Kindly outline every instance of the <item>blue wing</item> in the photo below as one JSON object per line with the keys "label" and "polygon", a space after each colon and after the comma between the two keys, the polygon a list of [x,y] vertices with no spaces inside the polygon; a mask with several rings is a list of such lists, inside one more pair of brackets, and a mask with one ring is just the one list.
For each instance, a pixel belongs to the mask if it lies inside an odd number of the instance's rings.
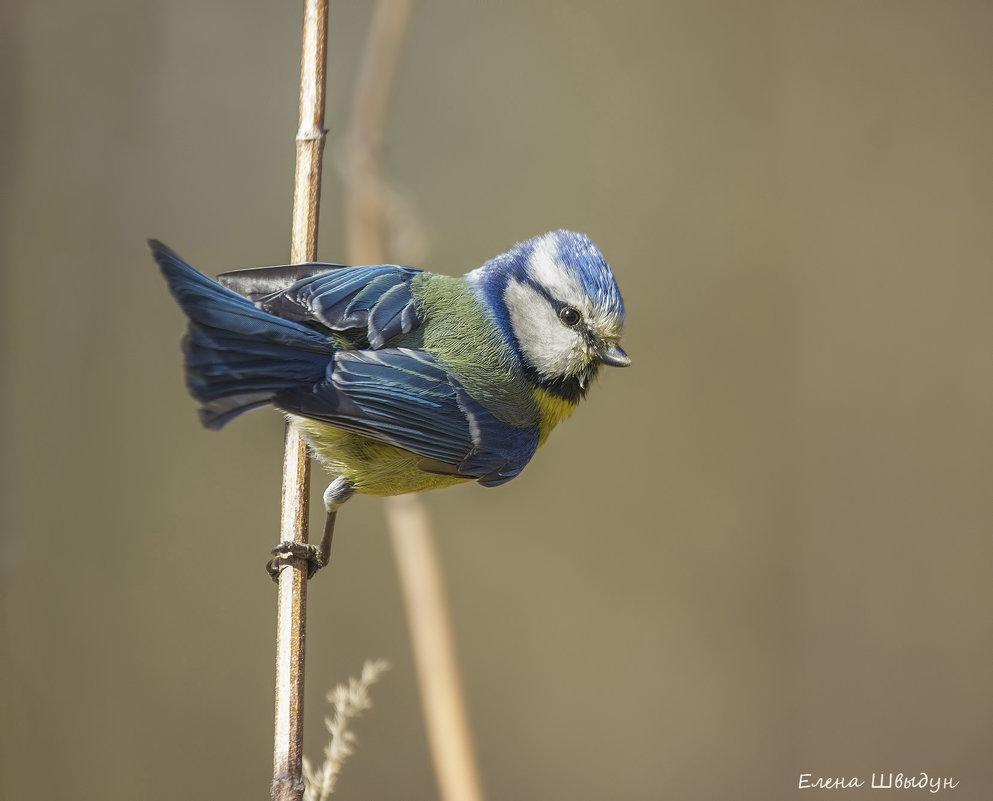
{"label": "blue wing", "polygon": [[411,281],[421,270],[393,265],[346,267],[330,264],[310,263],[305,264],[234,271],[221,275],[218,280],[225,286],[250,299],[261,309],[281,318],[318,325],[335,332],[363,331],[364,339],[359,345],[379,349],[395,336],[409,332],[418,326],[421,321],[417,305],[411,293]]}
{"label": "blue wing", "polygon": [[473,399],[437,358],[426,353],[397,347],[375,351],[338,351],[327,370],[325,380],[315,385],[278,391],[272,400],[279,408],[408,450],[439,464],[440,471],[477,479],[485,486],[501,484],[517,475],[531,458],[538,445],[538,426],[519,427],[500,420]]}
{"label": "blue wing", "polygon": [[268,403],[277,390],[320,381],[333,354],[333,344],[327,336],[297,322],[279,318],[258,309],[250,300],[220,285],[201,273],[160,242],[150,239],[149,244],[172,293],[190,321],[184,347],[187,385],[192,395],[203,404],[200,410],[201,421],[209,428],[219,428],[242,412]]}

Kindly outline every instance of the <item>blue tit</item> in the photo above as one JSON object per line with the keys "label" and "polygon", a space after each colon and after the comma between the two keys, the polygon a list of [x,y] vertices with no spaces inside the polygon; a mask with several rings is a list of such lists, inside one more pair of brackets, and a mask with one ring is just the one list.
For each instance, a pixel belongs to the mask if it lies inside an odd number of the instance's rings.
{"label": "blue tit", "polygon": [[210,280],[160,242],[148,243],[171,291],[190,321],[184,345],[187,384],[205,426],[216,430],[244,411],[272,404],[302,429],[311,450],[334,477],[324,496],[328,519],[321,548],[308,552],[314,569],[326,561],[336,511],[354,493],[384,496],[428,490],[474,480],[485,486],[501,485],[519,474],[558,423],[570,416],[603,365],[626,367],[631,361],[619,345],[625,306],[610,268],[592,241],[583,234],[560,230],[524,241],[459,278],[394,265],[348,266],[318,263],[236,270]]}

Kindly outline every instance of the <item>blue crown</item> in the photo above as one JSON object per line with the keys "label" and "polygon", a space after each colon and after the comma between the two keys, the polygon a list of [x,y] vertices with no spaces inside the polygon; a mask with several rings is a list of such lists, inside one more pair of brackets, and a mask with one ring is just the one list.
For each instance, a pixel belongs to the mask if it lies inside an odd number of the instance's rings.
{"label": "blue crown", "polygon": [[551,246],[559,263],[577,279],[595,307],[605,313],[613,313],[621,323],[625,315],[624,303],[611,270],[598,249],[589,237],[581,233],[565,230],[558,230],[518,243],[506,252],[490,260],[466,275],[466,279],[477,287],[487,302],[507,340],[513,341],[513,334],[503,296],[508,282],[512,279],[531,285],[546,293],[531,271],[532,257],[539,246]]}

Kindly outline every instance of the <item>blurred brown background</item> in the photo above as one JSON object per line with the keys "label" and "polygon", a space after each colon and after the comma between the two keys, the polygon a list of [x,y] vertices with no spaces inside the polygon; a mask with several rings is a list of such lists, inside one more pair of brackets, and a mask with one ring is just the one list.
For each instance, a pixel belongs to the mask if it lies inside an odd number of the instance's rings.
{"label": "blurred brown background", "polygon": [[[418,3],[401,63],[387,139],[388,170],[409,199],[426,241],[420,265],[459,274],[521,239],[560,226],[588,231],[611,262],[628,302],[630,370],[610,371],[519,480],[495,491],[469,486],[431,495],[485,785],[492,799],[801,799],[799,775],[869,777],[875,770],[956,778],[955,800],[993,798],[993,583],[993,313],[993,5],[986,2],[653,2]],[[261,568],[277,534],[282,425],[277,414],[256,412],[216,435],[200,428],[181,381],[181,318],[148,257],[144,238],[158,236],[207,272],[284,261],[288,252],[300,36],[298,3],[8,1],[0,7],[0,194],[4,413],[0,537],[0,794],[2,799],[267,798],[271,766],[274,591]],[[435,799],[397,581],[378,500],[357,498],[341,519],[333,568],[312,585],[308,645],[308,754],[320,756],[325,691],[377,656],[394,663],[356,729],[361,743],[338,785],[340,799]],[[329,140],[320,255],[342,259],[340,184],[334,165],[371,4],[332,1],[328,107]]]}

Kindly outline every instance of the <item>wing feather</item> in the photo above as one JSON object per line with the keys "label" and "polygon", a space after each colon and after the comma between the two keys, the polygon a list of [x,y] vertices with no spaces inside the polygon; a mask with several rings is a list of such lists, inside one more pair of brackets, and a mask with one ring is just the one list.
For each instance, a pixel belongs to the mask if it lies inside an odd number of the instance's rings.
{"label": "wing feather", "polygon": [[318,326],[329,331],[340,332],[359,331],[363,336],[364,342],[374,349],[383,348],[391,338],[411,331],[420,325],[421,319],[417,304],[411,293],[411,281],[421,270],[393,265],[346,267],[329,264],[309,264],[235,271],[221,275],[218,280],[226,286],[250,298],[258,308],[282,318]]}
{"label": "wing feather", "polygon": [[439,360],[422,352],[397,347],[373,351],[344,351],[336,353],[325,380],[313,386],[282,390],[273,398],[276,405],[286,411],[326,423],[413,452],[436,464],[431,469],[475,478],[485,485],[500,484],[519,474],[534,453],[538,440],[537,426],[516,426],[500,420],[472,398]]}

